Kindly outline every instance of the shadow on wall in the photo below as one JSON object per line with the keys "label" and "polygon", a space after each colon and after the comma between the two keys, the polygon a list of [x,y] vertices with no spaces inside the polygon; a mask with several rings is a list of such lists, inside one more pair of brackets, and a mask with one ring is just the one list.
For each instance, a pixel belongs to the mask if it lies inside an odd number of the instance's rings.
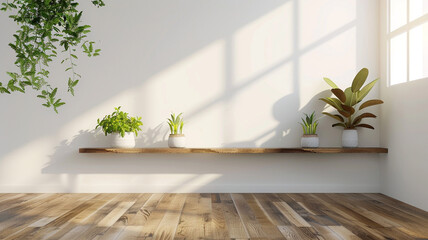
{"label": "shadow on wall", "polygon": [[[110,134],[107,138],[100,130],[88,130],[80,131],[71,141],[63,140],[60,146],[56,147],[54,154],[50,156],[50,162],[43,168],[42,173],[54,174],[67,173],[73,174],[86,173],[155,173],[174,172],[185,173],[190,169],[194,169],[195,165],[175,165],[170,163],[170,159],[191,159],[195,160],[204,158],[204,161],[215,161],[220,156],[201,154],[181,155],[155,154],[133,154],[125,156],[135,156],[131,159],[125,158],[120,154],[97,154],[102,156],[102,165],[98,159],[93,159],[94,154],[79,154],[78,149],[82,147],[105,147],[110,145]],[[272,147],[272,145],[280,147],[285,146],[287,141],[299,140],[302,133],[298,122],[303,113],[308,113],[315,111],[319,116],[321,111],[325,109],[325,104],[317,99],[322,97],[331,96],[330,92],[326,90],[313,97],[309,103],[299,110],[296,103],[299,100],[296,94],[289,95],[277,101],[272,108],[272,113],[278,121],[278,126],[250,141],[232,143],[223,147],[258,147],[256,141],[265,136],[273,134],[275,135],[260,146],[264,147]],[[138,136],[136,140],[136,147],[167,147],[167,142],[168,132],[163,131],[162,124],[159,124],[156,128],[149,129]],[[147,158],[151,160],[145,162],[144,170],[135,166],[135,158]],[[287,121],[283,121],[288,117],[283,116],[282,108],[290,109],[293,105],[295,110],[286,113],[297,117]],[[196,172],[212,173],[212,169],[201,164]],[[116,166],[118,160],[123,163],[120,167]],[[257,156],[245,156],[249,158],[257,159]],[[220,157],[226,159],[230,158],[230,155]],[[160,135],[162,136],[161,141],[158,141]],[[148,166],[150,162],[155,165]],[[154,158],[157,162],[151,162]],[[170,170],[168,166],[172,167]]]}
{"label": "shadow on wall", "polygon": [[[85,154],[79,154],[77,149],[84,147],[109,147],[111,142],[110,140],[111,135],[105,136],[103,132],[98,129],[91,130],[79,131],[79,133],[73,137],[71,141],[65,140],[61,141],[60,146],[56,147],[54,154],[50,156],[50,161],[44,169],[43,167],[42,173],[65,173],[63,172],[77,173],[85,167],[91,157]],[[136,147],[165,147],[167,144],[167,133],[161,131],[162,129],[162,124],[159,124],[158,126],[152,129],[151,128],[144,132],[139,134],[136,140]],[[117,159],[117,154],[105,154],[108,159],[109,155],[111,159]],[[99,165],[95,171],[95,172],[99,172],[103,165]],[[162,140],[159,141],[159,135],[162,135]]]}
{"label": "shadow on wall", "polygon": [[[299,95],[294,93],[286,96],[277,101],[272,108],[272,113],[274,117],[278,122],[278,125],[274,128],[248,141],[230,143],[225,145],[225,147],[267,147],[265,148],[274,147],[300,147],[299,143],[302,132],[299,122],[304,113],[309,114],[314,111],[319,119],[321,116],[321,112],[326,108],[326,104],[318,99],[331,96],[331,92],[329,90],[325,90],[314,96],[306,105],[299,109]],[[261,144],[258,146],[257,142],[261,139],[263,139],[267,136],[271,136]],[[283,110],[287,108],[287,112]]]}
{"label": "shadow on wall", "polygon": [[[156,67],[146,68],[141,61],[139,66],[132,64],[126,67],[135,67],[143,71],[141,79],[146,79],[220,37],[225,39],[227,47],[225,63],[225,86],[224,93],[210,102],[201,104],[187,116],[191,118],[220,102],[227,102],[248,86],[274,71],[280,66],[289,63],[293,64],[293,78],[288,80],[293,82],[293,92],[277,100],[272,107],[272,114],[277,122],[276,126],[254,138],[247,141],[227,143],[223,147],[273,147],[298,146],[301,134],[301,128],[298,123],[303,113],[316,112],[318,117],[326,105],[317,99],[331,95],[327,90],[317,94],[301,108],[300,95],[300,57],[305,53],[312,50],[356,25],[354,21],[303,49],[299,47],[298,15],[298,1],[294,0],[293,55],[286,58],[240,84],[234,86],[233,41],[227,36],[243,25],[285,2],[283,1],[269,1],[269,5],[243,17],[237,26],[230,26],[226,29],[219,28],[222,24],[213,24],[213,19],[218,20],[218,15],[213,13],[224,13],[224,9],[205,9],[211,14],[198,16],[190,16],[187,22],[180,22],[180,29],[185,32],[192,28],[192,34],[174,33],[180,37],[177,44],[185,46],[168,46],[169,42],[147,39],[153,36],[162,38],[163,34],[146,34],[141,41],[154,49],[163,49],[158,52],[144,55],[142,61],[154,61]],[[108,146],[108,140],[101,133],[94,130],[81,131],[69,141],[63,140],[50,157],[49,163],[42,169],[42,174],[68,174],[68,190],[73,192],[79,181],[79,174],[137,174],[146,175],[163,173],[178,174],[196,174],[185,181],[176,184],[189,184],[196,181],[205,174],[215,174],[206,184],[215,185],[229,181],[237,184],[236,173],[241,172],[243,177],[242,182],[261,175],[270,180],[282,175],[283,168],[279,167],[273,171],[261,174],[261,170],[265,167],[264,161],[260,161],[260,156],[254,155],[245,155],[246,163],[243,167],[241,161],[234,161],[235,156],[225,155],[193,154],[189,155],[143,154],[131,155],[99,154],[95,157],[91,154],[78,154],[78,147],[103,147]],[[166,147],[168,134],[161,124],[155,127],[145,130],[143,134],[137,138],[137,147]],[[108,97],[129,88],[141,85],[141,81],[130,80],[128,84],[117,86],[114,81],[106,83],[107,92],[100,98],[87,104],[82,103],[91,96],[83,96],[76,100],[88,111],[95,106],[102,103]],[[307,174],[316,171],[318,175],[323,174],[317,172],[324,167],[318,164],[317,157],[336,160],[340,157],[331,157],[305,156],[307,163],[299,163]],[[284,167],[282,156],[272,155],[268,159],[271,163]],[[282,181],[286,178],[292,181],[302,176],[302,172],[296,172],[275,180]],[[165,25],[165,29],[171,29],[179,31],[171,25],[174,19],[174,14],[168,21],[159,23]],[[88,83],[91,90],[84,94],[92,94],[93,89],[98,89],[97,83]],[[78,114],[82,109],[68,109],[72,112],[65,115]],[[300,159],[291,154],[289,163]],[[230,20],[236,17],[226,14],[224,21]],[[118,59],[125,58],[122,52],[117,52]],[[202,22],[209,26],[214,25],[207,34],[206,27]],[[191,17],[199,18],[197,27]],[[184,36],[203,36],[203,39],[193,38]],[[327,171],[325,180],[330,177]],[[176,12],[186,11],[180,8]],[[104,64],[112,65],[114,63],[108,62]],[[138,43],[130,42],[131,46]],[[122,37],[127,34],[117,34]],[[123,79],[128,76],[119,76]],[[110,74],[115,77],[115,72]]]}
{"label": "shadow on wall", "polygon": [[[56,135],[65,124],[76,117],[88,112],[126,91],[139,87],[151,78],[185,58],[197,52],[215,41],[229,36],[242,27],[291,0],[270,0],[266,1],[248,0],[245,5],[240,1],[223,0],[219,1],[162,1],[111,1],[104,7],[85,15],[85,22],[93,27],[91,38],[95,40],[103,39],[99,44],[103,51],[101,56],[94,59],[79,58],[79,72],[83,77],[76,92],[76,97],[70,97],[66,92],[58,92],[67,103],[60,110],[60,116],[49,109],[44,109],[41,105],[42,101],[35,101],[35,94],[30,91],[24,95],[18,93],[10,95],[0,94],[0,108],[4,110],[4,115],[14,116],[15,119],[26,119],[31,116],[33,122],[44,123],[35,129],[31,124],[23,124],[19,121],[10,121],[6,119],[0,122],[9,127],[2,129],[2,136],[16,136],[16,128],[23,132],[20,138],[9,138],[0,147],[0,154],[5,154],[11,150],[18,148],[41,137]],[[1,75],[12,67],[13,53],[8,46],[16,27],[12,20],[8,20],[7,15],[0,14],[0,28],[4,30],[9,38],[0,38],[1,52],[9,53],[11,57],[4,57],[0,58],[0,69]],[[63,70],[65,66],[52,64],[51,79],[68,79]],[[135,102],[144,108],[146,103],[152,105],[152,99],[146,99],[144,93],[134,97],[129,95],[124,98],[132,98],[129,102]],[[90,2],[82,1],[81,5],[84,11],[90,12],[94,9]],[[128,50],[124,50],[122,45],[126,45]],[[98,80],[102,79],[102,87]],[[113,105],[125,104],[120,102]],[[237,17],[237,9],[240,9]]]}

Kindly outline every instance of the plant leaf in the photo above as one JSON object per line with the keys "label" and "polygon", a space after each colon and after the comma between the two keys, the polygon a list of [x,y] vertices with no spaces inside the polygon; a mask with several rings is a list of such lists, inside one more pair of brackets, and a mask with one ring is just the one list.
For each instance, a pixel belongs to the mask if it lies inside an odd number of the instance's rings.
{"label": "plant leaf", "polygon": [[305,125],[302,123],[299,124],[302,126],[302,130],[304,134],[307,134],[307,131],[305,129]]}
{"label": "plant leaf", "polygon": [[350,114],[350,112],[339,110],[337,111],[346,118],[348,118],[353,114]]}
{"label": "plant leaf", "polygon": [[346,96],[344,92],[341,89],[337,88],[333,88],[335,89],[331,89],[331,92],[343,103],[347,102],[346,101]]}
{"label": "plant leaf", "polygon": [[336,123],[331,126],[333,127],[340,126],[345,128],[346,127],[344,123]]}
{"label": "plant leaf", "polygon": [[323,78],[325,82],[333,88],[338,88],[338,87],[333,81],[328,78]]}
{"label": "plant leaf", "polygon": [[344,118],[341,116],[337,114],[334,115],[327,112],[324,112],[322,113],[333,118],[342,122],[344,122]]}
{"label": "plant leaf", "polygon": [[344,111],[349,112],[351,115],[355,113],[355,109],[353,107],[345,105],[342,104],[341,107],[342,107]]}
{"label": "plant leaf", "polygon": [[351,90],[355,93],[360,90],[360,89],[364,84],[368,76],[369,72],[367,68],[362,68],[357,74],[354,79],[352,83]]}
{"label": "plant leaf", "polygon": [[362,88],[358,93],[358,97],[357,102],[359,102],[363,100],[366,95],[367,97],[367,95],[379,79],[376,79],[374,80]]}
{"label": "plant leaf", "polygon": [[56,88],[50,93],[50,97],[53,98],[54,98],[57,92],[58,88]]}
{"label": "plant leaf", "polygon": [[364,113],[360,115],[355,118],[354,117],[353,124],[353,125],[357,124],[364,118],[376,118],[376,115],[375,115],[371,113]]}
{"label": "plant leaf", "polygon": [[352,106],[351,103],[352,98],[353,94],[353,92],[352,92],[350,87],[346,88],[344,92],[345,94],[346,99],[345,104],[349,106]]}
{"label": "plant leaf", "polygon": [[325,102],[338,110],[342,110],[341,103],[339,99],[333,98],[321,98],[319,99]]}
{"label": "plant leaf", "polygon": [[360,124],[353,126],[356,127],[362,127],[372,129],[374,129],[374,127],[368,124]]}
{"label": "plant leaf", "polygon": [[373,99],[375,100],[369,100],[365,102],[362,104],[361,105],[359,108],[359,110],[361,110],[367,107],[380,104],[384,103],[383,101],[378,99]]}

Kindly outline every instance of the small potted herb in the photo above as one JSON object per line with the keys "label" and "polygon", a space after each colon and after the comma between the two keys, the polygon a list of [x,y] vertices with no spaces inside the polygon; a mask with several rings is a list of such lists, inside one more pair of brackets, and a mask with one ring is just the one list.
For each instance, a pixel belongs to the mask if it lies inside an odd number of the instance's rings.
{"label": "small potted herb", "polygon": [[301,147],[304,148],[315,148],[319,147],[319,138],[316,132],[318,124],[318,120],[315,120],[315,112],[314,112],[310,115],[305,114],[305,119],[302,118],[302,122],[300,123],[302,127],[303,132],[303,136],[301,138]]}
{"label": "small potted herb", "polygon": [[168,142],[168,146],[172,148],[184,148],[185,146],[185,136],[183,133],[183,129],[184,121],[183,123],[182,113],[176,116],[173,112],[170,117],[171,118],[167,119],[168,126],[169,124],[171,134],[169,136]]}
{"label": "small potted herb", "polygon": [[357,128],[363,128],[374,129],[374,127],[361,121],[365,118],[376,118],[376,115],[368,112],[360,113],[359,111],[371,106],[382,104],[384,101],[377,99],[372,99],[360,104],[360,103],[368,94],[379,79],[376,79],[369,83],[363,86],[368,76],[369,72],[367,68],[363,68],[358,72],[353,81],[351,86],[342,91],[332,80],[325,78],[323,79],[332,87],[331,92],[336,96],[332,98],[322,98],[320,99],[337,110],[337,113],[322,112],[326,115],[338,121],[331,126],[334,127],[338,126],[344,128],[342,135],[342,147],[358,147],[358,135]]}
{"label": "small potted herb", "polygon": [[135,147],[135,137],[141,129],[140,126],[142,126],[141,117],[130,117],[127,113],[120,110],[121,107],[117,107],[114,112],[110,115],[106,115],[102,120],[98,119],[96,128],[101,127],[106,136],[109,134],[113,135],[112,142],[112,147],[119,148],[131,148]]}

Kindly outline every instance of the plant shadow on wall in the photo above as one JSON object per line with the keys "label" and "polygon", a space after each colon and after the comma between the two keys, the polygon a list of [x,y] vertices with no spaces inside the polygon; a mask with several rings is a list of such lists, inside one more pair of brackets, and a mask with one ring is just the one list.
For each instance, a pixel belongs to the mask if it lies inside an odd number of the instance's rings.
{"label": "plant shadow on wall", "polygon": [[[300,147],[299,143],[302,132],[299,123],[300,117],[305,113],[316,111],[318,116],[326,108],[326,104],[318,100],[321,98],[331,96],[331,91],[325,90],[315,95],[306,105],[299,109],[299,96],[296,94],[290,94],[280,99],[273,105],[272,112],[274,118],[278,121],[278,125],[253,139],[242,142],[235,142],[225,145],[225,147],[258,147],[257,143],[261,139],[263,139],[267,136],[271,136],[260,145],[260,147],[283,147],[287,146],[292,147]],[[287,108],[287,112],[283,110]]]}
{"label": "plant shadow on wall", "polygon": [[[135,168],[135,164],[128,164],[128,166],[117,167],[117,161],[120,161],[121,155],[112,154],[101,154],[100,159],[104,159],[108,162],[99,161],[93,158],[93,156],[79,154],[78,149],[82,147],[105,147],[111,145],[110,134],[107,138],[101,130],[92,129],[94,130],[82,130],[70,140],[65,140],[61,141],[60,145],[56,147],[53,155],[49,156],[50,162],[42,169],[42,173],[47,174],[52,174],[67,173],[67,182],[65,191],[72,192],[76,190],[77,179],[79,174],[86,173],[131,173],[136,169],[140,172],[139,168]],[[140,134],[136,140],[136,147],[164,147],[167,143],[167,133],[163,131],[162,124],[160,124],[154,128],[150,128]],[[159,141],[159,136],[163,137]]]}
{"label": "plant shadow on wall", "polygon": [[[61,172],[67,169],[74,164],[76,164],[76,161],[84,155],[78,153],[78,149],[84,147],[107,147],[111,145],[111,136],[109,135],[106,137],[102,131],[98,129],[94,129],[92,130],[82,130],[70,140],[63,140],[59,146],[57,146],[53,155],[49,156],[51,160],[48,165],[48,166],[43,169],[43,172],[48,172],[55,173],[54,169],[58,170]],[[145,131],[140,133],[136,140],[136,147],[165,147],[167,143],[167,134],[162,127],[163,124],[160,124],[154,128],[150,128]],[[159,141],[159,136],[163,137]],[[115,158],[120,155],[114,155]]]}
{"label": "plant shadow on wall", "polygon": [[[25,119],[32,115],[33,122],[45,123],[36,129],[30,124],[23,124],[19,121],[10,121],[6,119],[1,122],[7,124],[8,128],[2,128],[2,136],[14,136],[17,128],[26,133],[20,138],[9,138],[0,148],[0,153],[6,153],[44,137],[54,136],[70,122],[78,121],[87,125],[81,116],[98,110],[103,105],[126,91],[125,102],[133,102],[142,109],[148,107],[152,100],[145,97],[150,95],[132,92],[148,82],[157,75],[213,43],[234,34],[237,30],[292,0],[267,0],[262,3],[257,0],[250,0],[243,6],[240,1],[223,0],[213,2],[187,1],[150,1],[112,1],[98,11],[86,15],[85,23],[90,24],[93,29],[93,38],[103,40],[97,45],[104,50],[102,54],[92,61],[82,58],[77,70],[84,77],[77,87],[75,97],[64,96],[63,100],[68,104],[61,106],[59,115],[54,114],[40,107],[40,102],[34,101],[33,93],[22,95],[0,95],[0,108],[5,110],[5,115],[11,114],[17,119]],[[0,79],[4,77],[6,69],[13,68],[10,60],[14,56],[8,45],[12,38],[0,37],[0,52],[6,52],[5,57],[0,58],[0,71]],[[5,29],[5,35],[11,37],[15,30],[15,24],[5,15],[0,15],[0,27]],[[66,76],[59,66],[53,66],[51,73],[52,79],[61,79]],[[81,1],[80,5],[85,12],[92,8],[90,1]],[[124,102],[117,102],[113,105],[124,105]],[[102,92],[100,92],[100,79],[102,79]],[[129,111],[135,112],[133,108]]]}
{"label": "plant shadow on wall", "polygon": [[[49,174],[67,173],[65,192],[79,192],[79,175],[84,174],[140,174],[147,175],[146,180],[136,180],[138,187],[146,189],[151,187],[150,175],[163,173],[185,175],[189,175],[176,185],[161,190],[165,192],[181,192],[198,191],[202,185],[206,188],[219,191],[217,187],[227,182],[233,182],[237,172],[245,169],[245,174],[252,176],[260,174],[260,170],[265,164],[258,155],[245,155],[247,165],[245,167],[238,161],[231,164],[230,158],[238,157],[233,155],[197,154],[172,155],[166,154],[95,154],[79,154],[77,150],[80,147],[104,147],[110,144],[109,138],[104,136],[102,132],[98,130],[81,131],[70,142],[65,140],[60,143],[47,166],[43,168],[42,173]],[[225,147],[242,147],[256,146],[256,142],[264,136],[275,134],[261,145],[267,147],[284,144],[288,141],[299,140],[302,133],[297,121],[302,114],[309,111],[321,112],[325,108],[325,104],[318,99],[322,97],[331,96],[330,91],[326,90],[316,95],[302,108],[295,107],[292,113],[297,118],[283,122],[282,108],[289,104],[295,106],[296,96],[288,95],[277,101],[272,108],[272,113],[279,122],[277,126],[251,141],[245,142],[237,142]],[[164,132],[163,124],[159,124],[156,128],[145,130],[136,141],[136,147],[166,147],[168,132]],[[279,155],[271,155],[275,164],[285,164]],[[308,156],[306,163],[313,161],[319,162],[320,156]],[[121,191],[135,191],[135,185],[130,184],[128,189],[122,186]],[[287,177],[293,179],[297,177],[289,173]],[[212,166],[221,166],[217,169],[213,169]],[[331,160],[335,157],[326,156]],[[162,136],[161,141],[157,140]],[[227,170],[222,166],[227,166]]]}
{"label": "plant shadow on wall", "polygon": [[[178,39],[179,49],[167,42],[156,40],[159,34],[144,34],[143,39],[138,39],[138,44],[144,43],[147,48],[159,50],[155,58],[150,60],[154,66],[135,65],[135,63],[127,63],[129,68],[143,69],[140,78],[146,80],[208,44],[223,37],[226,43],[225,54],[225,79],[223,93],[210,101],[201,103],[186,115],[187,119],[192,119],[218,104],[223,102],[226,107],[229,102],[243,91],[286,64],[293,64],[292,77],[283,80],[293,82],[292,92],[276,101],[273,106],[263,106],[272,110],[273,118],[279,123],[256,137],[245,142],[226,143],[224,147],[254,147],[258,145],[265,147],[284,147],[290,144],[297,147],[301,134],[301,129],[298,123],[302,114],[315,111],[319,113],[325,105],[317,99],[331,94],[326,90],[313,97],[305,106],[301,107],[300,96],[300,57],[354,27],[355,21],[350,22],[303,48],[298,46],[298,16],[295,14],[293,28],[293,53],[259,72],[235,85],[234,62],[234,44],[232,35],[243,26],[283,4],[291,1],[294,5],[294,13],[298,13],[298,0],[268,1],[256,10],[251,10],[240,19],[238,24],[228,24],[225,29],[223,23],[237,16],[226,14],[222,20],[218,18],[226,9],[221,5],[206,10],[208,15],[190,13],[189,22],[180,22],[184,26],[164,28],[175,31],[193,31],[187,35],[200,37]],[[246,164],[242,166],[242,161],[230,161],[230,158],[241,158],[240,156],[199,154],[181,155],[149,154],[122,155],[114,154],[79,154],[77,148],[95,146],[104,147],[108,144],[106,138],[98,139],[103,134],[95,135],[93,130],[81,131],[70,140],[63,140],[51,156],[50,160],[42,170],[42,174],[67,174],[68,180],[65,186],[72,192],[79,186],[79,175],[92,174],[100,174],[100,179],[109,179],[116,174],[139,174],[137,182],[142,185],[159,182],[159,177],[154,175],[164,173],[188,176],[176,182],[176,186],[163,191],[180,191],[177,186],[201,182],[208,186],[230,182],[236,182],[236,173],[241,171],[242,183],[259,175],[276,178],[265,165],[258,155],[244,155]],[[93,101],[87,103],[88,96],[79,97],[74,104],[80,104],[85,107],[84,111],[89,111],[123,91],[146,83],[130,77],[127,83],[119,86],[105,81],[105,94]],[[142,131],[142,138],[137,139],[137,147],[166,147],[167,133],[161,125]],[[98,82],[88,82],[88,94],[92,95],[99,88]],[[277,171],[281,171],[284,161],[280,155],[272,156],[271,161],[280,166]],[[141,102],[143,108],[152,101],[133,96],[136,104]],[[107,73],[116,78],[127,79],[127,76],[117,76],[114,69],[106,69]],[[123,54],[135,54],[119,51],[116,59],[128,59]],[[126,27],[117,32],[118,37],[126,37]],[[150,52],[140,57],[145,61],[153,56]],[[71,109],[72,115],[78,115],[83,109]],[[204,24],[193,26],[195,17]],[[189,12],[181,5],[176,12]],[[207,25],[212,27],[210,32],[206,34]],[[179,36],[188,36],[182,32],[175,33]],[[138,45],[130,40],[129,46]],[[161,141],[156,141],[159,135],[163,136]],[[318,162],[308,161],[318,167]],[[304,156],[310,160],[315,156]],[[294,174],[288,174],[287,178],[292,178]],[[110,58],[105,64],[112,64]],[[321,86],[322,80],[320,75],[319,81]],[[120,62],[117,67],[123,67]],[[329,156],[328,159],[337,159]],[[174,20],[173,16],[168,20]]]}

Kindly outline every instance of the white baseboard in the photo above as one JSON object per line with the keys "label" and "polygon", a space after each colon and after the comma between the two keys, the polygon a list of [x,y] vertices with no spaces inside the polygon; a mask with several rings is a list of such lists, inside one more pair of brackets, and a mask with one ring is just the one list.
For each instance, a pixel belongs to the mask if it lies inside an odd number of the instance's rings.
{"label": "white baseboard", "polygon": [[296,193],[376,193],[380,192],[380,185],[367,185],[321,184],[317,185],[313,184],[275,184],[251,185],[233,184],[227,185],[221,184],[223,185],[85,185],[72,187],[60,185],[39,185],[37,186],[5,185],[0,186],[0,192],[3,193],[224,193],[228,192],[235,193],[265,193],[267,192]]}

